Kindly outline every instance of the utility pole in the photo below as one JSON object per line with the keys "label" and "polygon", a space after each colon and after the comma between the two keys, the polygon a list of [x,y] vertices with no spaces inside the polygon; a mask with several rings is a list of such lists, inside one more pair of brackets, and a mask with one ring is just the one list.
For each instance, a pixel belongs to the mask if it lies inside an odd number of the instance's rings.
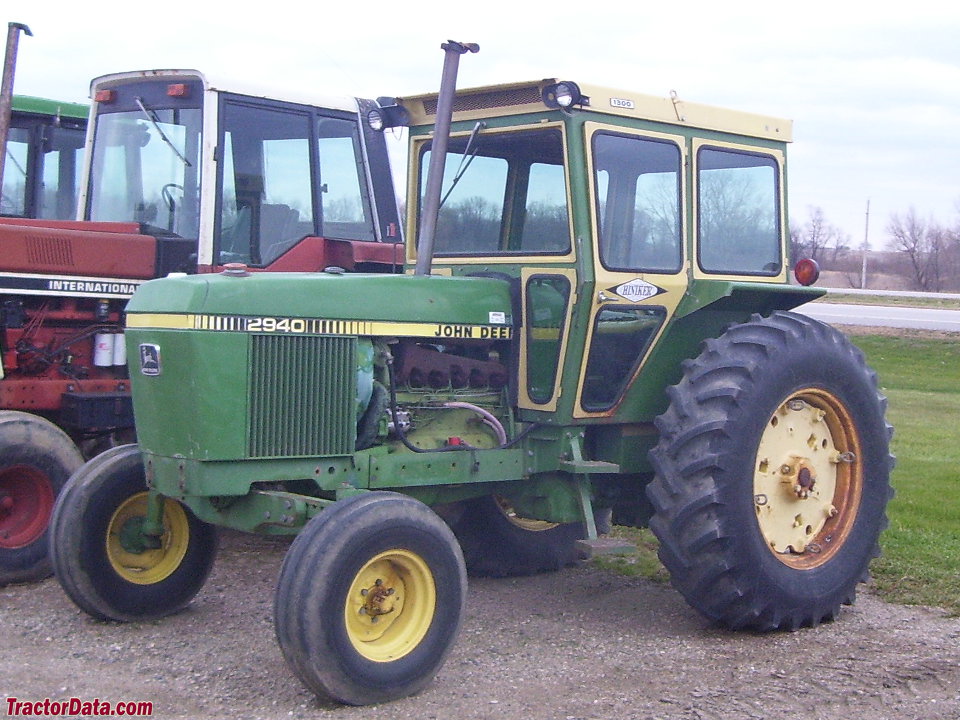
{"label": "utility pole", "polygon": [[13,84],[20,31],[31,37],[32,33],[27,25],[15,22],[9,22],[8,29],[6,47],[2,76],[2,83],[0,83],[0,187],[2,189],[3,173],[6,157],[7,140],[10,122],[12,105]]}
{"label": "utility pole", "polygon": [[869,232],[870,200],[868,197],[866,206],[865,229],[862,251],[861,281],[860,288],[862,289],[866,289],[867,266],[867,257],[869,246],[868,238]]}

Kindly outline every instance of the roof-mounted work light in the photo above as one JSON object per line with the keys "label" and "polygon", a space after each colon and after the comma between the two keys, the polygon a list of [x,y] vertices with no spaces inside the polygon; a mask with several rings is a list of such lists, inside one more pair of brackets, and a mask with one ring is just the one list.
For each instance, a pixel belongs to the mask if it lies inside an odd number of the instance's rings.
{"label": "roof-mounted work light", "polygon": [[389,128],[409,126],[409,114],[405,107],[398,104],[395,98],[388,98],[382,97],[377,100],[379,107],[370,110],[367,114],[367,121],[370,127],[376,131],[382,131]]}
{"label": "roof-mounted work light", "polygon": [[544,87],[542,91],[542,97],[544,104],[553,109],[557,109],[566,110],[575,105],[589,105],[589,98],[583,95],[579,87],[576,83],[568,81],[562,81]]}

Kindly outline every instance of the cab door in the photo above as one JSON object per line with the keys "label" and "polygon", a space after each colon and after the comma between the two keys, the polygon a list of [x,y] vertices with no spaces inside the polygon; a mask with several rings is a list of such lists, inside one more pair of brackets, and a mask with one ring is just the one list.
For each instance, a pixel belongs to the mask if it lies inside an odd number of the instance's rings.
{"label": "cab door", "polygon": [[590,304],[590,318],[573,417],[584,418],[614,416],[628,387],[640,371],[654,343],[674,313],[688,285],[688,230],[685,225],[687,144],[682,136],[610,126],[591,122],[585,124],[592,211],[594,284],[591,297],[582,299]]}

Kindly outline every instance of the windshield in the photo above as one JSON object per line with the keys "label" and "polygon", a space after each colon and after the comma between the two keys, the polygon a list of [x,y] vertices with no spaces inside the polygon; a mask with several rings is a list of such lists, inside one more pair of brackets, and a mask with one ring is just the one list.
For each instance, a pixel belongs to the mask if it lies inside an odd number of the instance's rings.
{"label": "windshield", "polygon": [[[566,184],[563,162],[563,142],[560,128],[548,128],[499,132],[482,129],[467,136],[451,138],[446,158],[442,196],[443,202],[438,218],[435,245],[437,255],[540,254],[561,254],[569,251],[570,241]],[[431,153],[427,146],[420,160],[421,205]]]}
{"label": "windshield", "polygon": [[146,225],[151,232],[188,238],[198,238],[201,129],[202,112],[199,108],[156,108],[139,96],[135,96],[134,109],[99,114],[97,119],[87,214],[88,219],[98,221],[132,221]]}

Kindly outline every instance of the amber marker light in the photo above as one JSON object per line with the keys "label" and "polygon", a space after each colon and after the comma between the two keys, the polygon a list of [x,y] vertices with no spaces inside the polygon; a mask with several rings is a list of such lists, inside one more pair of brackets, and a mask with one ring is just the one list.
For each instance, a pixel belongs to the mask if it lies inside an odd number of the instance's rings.
{"label": "amber marker light", "polygon": [[810,258],[805,258],[798,261],[794,268],[794,275],[797,281],[800,285],[807,286],[811,285],[816,282],[819,277],[820,271],[818,263],[814,260]]}
{"label": "amber marker light", "polygon": [[167,85],[167,95],[170,97],[175,97],[184,98],[189,96],[189,88],[187,84],[183,83],[176,83]]}
{"label": "amber marker light", "polygon": [[111,89],[102,89],[95,91],[94,100],[99,103],[112,103],[116,97],[115,91]]}

